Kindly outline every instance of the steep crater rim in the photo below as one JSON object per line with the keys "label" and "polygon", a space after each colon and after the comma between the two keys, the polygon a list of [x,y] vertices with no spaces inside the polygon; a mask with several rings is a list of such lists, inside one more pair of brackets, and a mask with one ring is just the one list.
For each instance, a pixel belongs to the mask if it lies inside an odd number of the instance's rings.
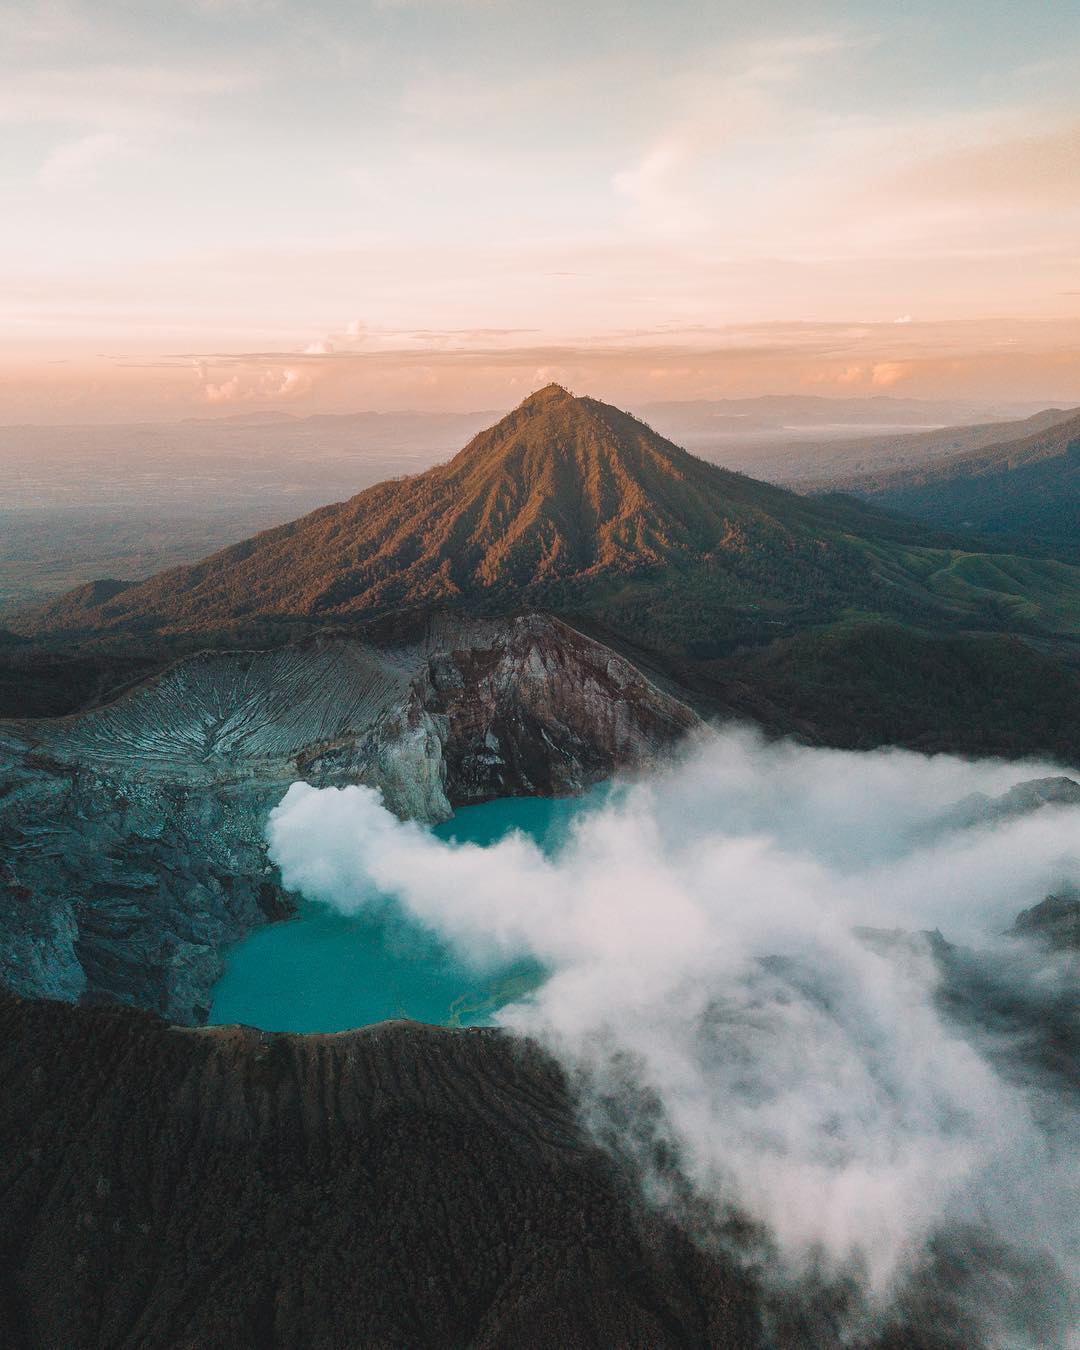
{"label": "steep crater rim", "polygon": [[559,621],[533,612],[501,620],[440,613],[401,619],[367,638],[320,635],[297,645],[254,651],[209,651],[183,658],[102,708],[57,719],[0,722],[0,985],[21,996],[138,1006],[185,1025],[206,1021],[227,946],[295,908],[266,852],[265,821],[291,784],[374,786],[394,815],[432,824],[450,819],[455,809],[500,798],[570,797],[621,770],[647,766],[702,723],[689,707],[649,682],[629,661]]}

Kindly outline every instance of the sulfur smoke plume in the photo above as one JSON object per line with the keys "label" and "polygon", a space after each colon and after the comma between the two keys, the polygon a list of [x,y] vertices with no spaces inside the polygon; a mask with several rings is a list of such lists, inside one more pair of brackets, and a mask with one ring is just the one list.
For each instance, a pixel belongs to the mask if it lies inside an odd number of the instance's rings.
{"label": "sulfur smoke plume", "polygon": [[899,752],[845,753],[766,743],[749,731],[709,735],[675,763],[582,812],[564,845],[550,858],[521,834],[487,847],[446,843],[388,813],[373,789],[292,787],[270,820],[270,848],[288,886],[341,909],[355,910],[388,894],[477,966],[528,954],[551,972],[539,991],[502,1011],[501,1022],[546,1044],[585,1086],[586,1109],[599,1133],[633,1157],[656,1203],[693,1202],[716,1217],[739,1215],[762,1268],[797,1288],[823,1282],[858,1288],[860,1317],[875,1317],[934,1293],[935,1264],[948,1263],[959,1316],[975,1318],[982,1336],[1012,1345],[1067,1345],[1077,1270],[1076,1114],[1061,1050],[1071,974],[1065,957],[1001,936],[1018,912],[1080,878],[1080,808],[1060,806],[997,816],[980,800],[1052,771],[1045,766],[971,762]]}

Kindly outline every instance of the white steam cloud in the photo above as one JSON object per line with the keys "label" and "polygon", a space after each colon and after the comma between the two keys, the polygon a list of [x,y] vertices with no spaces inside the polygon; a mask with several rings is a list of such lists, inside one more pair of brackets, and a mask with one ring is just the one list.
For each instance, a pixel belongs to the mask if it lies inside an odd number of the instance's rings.
{"label": "white steam cloud", "polygon": [[[870,1309],[886,1309],[925,1273],[931,1241],[950,1231],[977,1230],[1011,1251],[1037,1255],[1053,1289],[1075,1287],[1080,1188],[1071,1158],[1076,1118],[1039,1069],[1017,1068],[1015,1027],[961,1022],[942,1010],[941,972],[926,941],[885,939],[855,929],[941,929],[948,941],[982,949],[996,980],[1029,986],[1032,999],[1057,997],[1063,970],[999,937],[1019,911],[1080,876],[1080,808],[1059,806],[981,824],[955,807],[972,793],[999,794],[1020,781],[1054,772],[1044,766],[970,762],[894,751],[854,754],[767,743],[747,731],[711,736],[678,762],[579,817],[565,846],[550,859],[528,838],[515,834],[489,847],[441,842],[420,826],[395,819],[372,789],[292,787],[270,820],[270,847],[287,886],[348,911],[388,893],[476,965],[529,954],[552,972],[538,992],[502,1012],[502,1023],[537,1037],[592,1084],[596,1103],[631,1088],[653,1104],[652,1142],[662,1138],[696,1198],[751,1220],[789,1278],[855,1278]],[[1068,1344],[1069,1309],[1033,1306],[1002,1277],[982,1301],[983,1329],[1010,1344]],[[981,967],[958,957],[970,987]],[[654,1169],[651,1183],[661,1199],[665,1184]]]}

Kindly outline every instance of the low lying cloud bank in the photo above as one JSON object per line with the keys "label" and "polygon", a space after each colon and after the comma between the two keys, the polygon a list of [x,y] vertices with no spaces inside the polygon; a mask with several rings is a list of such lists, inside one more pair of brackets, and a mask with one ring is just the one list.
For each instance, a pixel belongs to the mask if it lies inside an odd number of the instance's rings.
{"label": "low lying cloud bank", "polygon": [[[1067,1345],[1076,1311],[1067,1292],[1080,1287],[1076,1110],[1065,1081],[1072,1035],[1069,958],[1001,937],[1018,912],[1080,878],[1080,807],[1058,805],[990,821],[961,801],[1054,772],[1044,766],[928,758],[904,752],[844,753],[773,744],[742,730],[706,737],[676,763],[583,812],[565,845],[551,858],[521,834],[487,847],[447,843],[387,812],[373,789],[292,787],[269,822],[271,852],[288,886],[347,911],[394,898],[477,966],[528,954],[552,972],[541,990],[500,1014],[502,1023],[540,1039],[589,1084],[596,1125],[635,1158],[655,1199],[672,1204],[689,1194],[717,1218],[737,1214],[751,1226],[763,1269],[790,1282],[828,1281],[858,1288],[861,1316],[883,1316],[933,1286],[936,1261],[982,1335],[1010,1345]],[[956,947],[893,931],[939,930]]]}

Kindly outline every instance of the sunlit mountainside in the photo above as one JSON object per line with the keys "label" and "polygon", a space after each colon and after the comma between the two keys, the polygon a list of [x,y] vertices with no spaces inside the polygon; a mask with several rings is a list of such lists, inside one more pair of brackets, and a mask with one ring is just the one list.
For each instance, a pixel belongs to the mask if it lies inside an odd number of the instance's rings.
{"label": "sunlit mountainside", "polygon": [[1080,624],[1068,598],[1079,577],[1066,564],[1032,559],[1006,566],[966,556],[946,539],[843,500],[814,501],[697,459],[616,408],[550,385],[475,439],[449,462],[417,475],[376,485],[354,497],[139,584],[99,583],[61,598],[12,625],[31,634],[125,629],[169,633],[257,618],[312,619],[369,616],[404,607],[459,603],[491,609],[525,605],[584,610],[635,637],[700,651],[716,626],[730,620],[751,625],[872,615],[999,626],[1001,617],[1036,631],[1072,633]]}
{"label": "sunlit mountainside", "polygon": [[[808,498],[698,459],[617,408],[552,385],[538,391],[448,461],[422,473],[377,484],[351,498],[139,583],[96,580],[12,621],[16,645],[8,667],[19,710],[28,666],[40,672],[41,711],[64,711],[168,660],[175,651],[212,643],[272,645],[322,626],[366,623],[396,611],[451,607],[492,614],[539,608],[561,614],[698,694],[704,709],[745,713],[772,727],[838,743],[877,744],[891,739],[927,748],[1069,752],[1080,684],[1068,659],[1080,627],[1076,605],[1080,569],[1051,555],[978,552],[964,540],[843,496]],[[83,645],[49,657],[49,673],[42,674],[36,653],[73,640]]]}

